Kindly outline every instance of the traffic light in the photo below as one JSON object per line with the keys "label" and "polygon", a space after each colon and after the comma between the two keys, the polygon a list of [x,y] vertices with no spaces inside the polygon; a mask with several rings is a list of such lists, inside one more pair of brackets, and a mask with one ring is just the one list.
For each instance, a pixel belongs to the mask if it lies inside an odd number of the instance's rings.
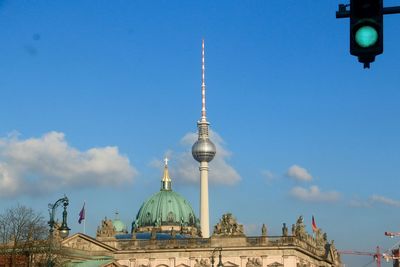
{"label": "traffic light", "polygon": [[375,56],[383,53],[383,0],[350,0],[350,53],[353,55],[358,57],[359,62],[363,63],[365,68],[369,68],[371,62],[375,61]]}

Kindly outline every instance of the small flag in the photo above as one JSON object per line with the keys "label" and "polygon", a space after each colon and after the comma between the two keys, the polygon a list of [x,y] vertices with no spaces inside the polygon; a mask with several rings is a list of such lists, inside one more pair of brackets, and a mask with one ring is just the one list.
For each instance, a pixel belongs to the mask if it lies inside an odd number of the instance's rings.
{"label": "small flag", "polygon": [[318,228],[317,227],[315,221],[314,216],[312,216],[312,228],[313,232],[316,232]]}
{"label": "small flag", "polygon": [[85,202],[79,214],[79,218],[78,222],[80,225],[82,221],[85,220]]}

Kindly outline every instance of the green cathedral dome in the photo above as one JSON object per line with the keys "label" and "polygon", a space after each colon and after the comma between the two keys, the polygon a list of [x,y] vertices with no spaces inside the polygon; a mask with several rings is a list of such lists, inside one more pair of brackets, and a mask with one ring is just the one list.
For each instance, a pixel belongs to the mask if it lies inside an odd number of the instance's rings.
{"label": "green cathedral dome", "polygon": [[135,231],[142,232],[147,231],[153,228],[157,228],[160,231],[169,231],[173,228],[174,230],[183,232],[183,228],[187,230],[184,232],[189,232],[192,228],[197,229],[198,221],[195,215],[194,211],[189,202],[180,195],[171,189],[171,180],[168,173],[167,160],[164,168],[164,172],[161,184],[161,190],[153,195],[146,201],[142,205],[138,212],[133,226]]}
{"label": "green cathedral dome", "polygon": [[126,227],[124,223],[120,220],[118,219],[116,219],[112,221],[114,227],[117,233],[118,232],[124,232],[126,231]]}
{"label": "green cathedral dome", "polygon": [[151,197],[145,202],[144,202],[139,211],[136,218],[136,223],[137,227],[153,226],[170,225],[196,226],[196,220],[193,209],[189,203],[181,196],[177,193],[170,190],[162,190]]}
{"label": "green cathedral dome", "polygon": [[115,218],[116,219],[112,220],[112,224],[114,228],[117,233],[125,233],[127,232],[126,228],[127,229],[126,225],[119,219],[119,213],[118,210],[115,214]]}

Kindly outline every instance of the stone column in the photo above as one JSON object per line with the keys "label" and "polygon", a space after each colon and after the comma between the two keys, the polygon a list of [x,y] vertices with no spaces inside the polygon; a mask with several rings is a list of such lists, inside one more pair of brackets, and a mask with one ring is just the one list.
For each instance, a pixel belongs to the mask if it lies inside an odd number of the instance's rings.
{"label": "stone column", "polygon": [[136,267],[136,259],[134,258],[130,259],[129,260],[129,267]]}
{"label": "stone column", "polygon": [[148,267],[154,267],[154,264],[155,258],[149,258],[149,262]]}
{"label": "stone column", "polygon": [[176,258],[173,257],[169,258],[169,267],[175,267],[175,259]]}
{"label": "stone column", "polygon": [[240,256],[240,267],[246,267],[247,260],[247,256]]}
{"label": "stone column", "polygon": [[194,263],[196,258],[194,257],[189,257],[189,266],[192,267],[194,266]]}
{"label": "stone column", "polygon": [[265,255],[261,255],[262,263],[262,267],[268,266],[267,265],[267,257],[269,256]]}

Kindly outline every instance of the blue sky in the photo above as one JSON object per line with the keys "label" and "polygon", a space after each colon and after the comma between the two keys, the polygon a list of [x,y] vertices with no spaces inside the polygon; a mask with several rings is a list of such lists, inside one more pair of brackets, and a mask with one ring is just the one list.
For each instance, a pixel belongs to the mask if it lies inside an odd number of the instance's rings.
{"label": "blue sky", "polygon": [[[230,211],[244,224],[248,235],[258,235],[264,222],[272,235],[279,235],[283,221],[290,225],[302,214],[310,232],[311,216],[315,216],[316,222],[341,249],[372,251],[378,245],[387,250],[400,241],[383,236],[384,231],[400,231],[399,165],[400,161],[400,116],[399,15],[385,16],[384,51],[366,71],[349,52],[349,21],[335,19],[338,1],[173,1],[18,1],[0,0],[0,21],[2,37],[0,44],[0,206],[2,210],[20,203],[32,207],[47,217],[47,205],[66,194],[70,198],[69,221],[72,232],[83,231],[76,218],[85,200],[87,208],[87,232],[93,235],[104,216],[113,218],[117,209],[126,225],[131,223],[143,201],[159,189],[163,157],[169,156],[174,189],[185,196],[198,211],[198,187],[196,162],[190,158],[190,147],[200,114],[201,57],[201,38],[206,42],[206,74],[208,118],[218,147],[217,158],[211,163],[210,188],[211,225],[215,224],[223,213]],[[360,266],[372,260],[367,257],[344,257],[348,266]],[[398,5],[398,1],[386,1],[385,6]]]}

